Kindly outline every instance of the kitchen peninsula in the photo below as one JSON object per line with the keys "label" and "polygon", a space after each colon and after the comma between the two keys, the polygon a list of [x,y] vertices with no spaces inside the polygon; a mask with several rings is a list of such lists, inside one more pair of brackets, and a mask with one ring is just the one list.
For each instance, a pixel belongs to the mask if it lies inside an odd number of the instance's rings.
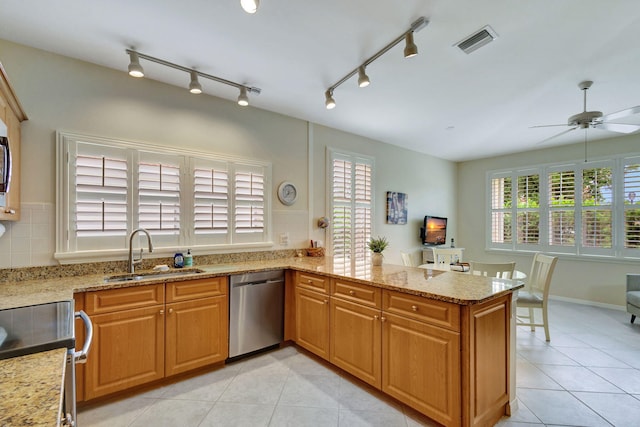
{"label": "kitchen peninsula", "polygon": [[[285,296],[285,341],[290,340],[445,425],[486,425],[494,423],[509,410],[511,307],[512,292],[523,285],[513,281],[386,264],[380,267],[351,264],[329,258],[302,257],[198,266],[203,272],[161,279],[150,276],[131,282],[104,283],[105,274],[89,274],[63,278],[13,281],[0,285],[0,309],[68,299],[83,294],[117,288],[174,283],[198,279],[224,277],[232,274],[277,269],[287,269]],[[354,359],[345,350],[355,326],[365,328],[357,334],[363,337],[371,337],[373,347],[361,349],[362,354]],[[319,336],[309,331],[310,315],[321,315],[326,329]],[[9,378],[10,363],[0,360],[0,374]],[[327,353],[318,350],[326,340]],[[13,408],[27,407],[14,403]]]}

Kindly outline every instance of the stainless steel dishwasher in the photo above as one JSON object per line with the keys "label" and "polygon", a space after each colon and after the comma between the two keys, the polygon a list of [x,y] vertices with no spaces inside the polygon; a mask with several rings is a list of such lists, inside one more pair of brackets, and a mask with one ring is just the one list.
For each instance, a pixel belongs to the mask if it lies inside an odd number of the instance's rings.
{"label": "stainless steel dishwasher", "polygon": [[284,296],[284,271],[280,270],[270,271],[230,276],[229,345],[229,359],[233,358],[277,345],[283,340]]}

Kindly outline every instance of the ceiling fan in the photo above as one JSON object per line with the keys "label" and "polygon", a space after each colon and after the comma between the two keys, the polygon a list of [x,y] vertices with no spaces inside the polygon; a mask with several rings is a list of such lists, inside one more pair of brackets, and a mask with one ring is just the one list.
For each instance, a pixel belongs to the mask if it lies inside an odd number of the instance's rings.
{"label": "ceiling fan", "polygon": [[613,113],[605,115],[599,111],[586,111],[587,90],[592,86],[593,81],[583,81],[577,85],[584,92],[583,112],[574,115],[568,118],[567,124],[531,126],[533,128],[563,126],[569,126],[570,128],[560,133],[539,142],[541,144],[579,128],[582,129],[595,128],[615,132],[628,134],[640,130],[640,125],[621,123],[616,123],[613,121],[629,116],[640,113],[640,106],[633,107]]}

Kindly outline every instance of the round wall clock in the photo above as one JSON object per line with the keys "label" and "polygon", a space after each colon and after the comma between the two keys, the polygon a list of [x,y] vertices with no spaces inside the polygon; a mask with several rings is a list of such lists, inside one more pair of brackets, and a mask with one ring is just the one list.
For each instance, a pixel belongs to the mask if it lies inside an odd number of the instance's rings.
{"label": "round wall clock", "polygon": [[290,182],[282,182],[278,188],[278,198],[283,204],[288,206],[294,204],[297,198],[298,194],[296,186]]}

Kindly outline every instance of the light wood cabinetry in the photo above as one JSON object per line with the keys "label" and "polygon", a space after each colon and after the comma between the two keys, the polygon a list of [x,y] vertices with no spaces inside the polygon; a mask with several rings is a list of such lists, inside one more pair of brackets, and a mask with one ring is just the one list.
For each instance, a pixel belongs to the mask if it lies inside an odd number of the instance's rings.
{"label": "light wood cabinetry", "polygon": [[222,277],[140,286],[84,293],[85,310],[90,316],[95,329],[92,346],[86,366],[85,385],[85,399],[89,400],[225,360],[228,356],[228,318],[227,277]]}
{"label": "light wood cabinetry", "polygon": [[294,278],[295,296],[295,340],[298,345],[325,359],[329,360],[329,318],[330,314],[329,297],[330,279],[325,277],[296,271]]}
{"label": "light wood cabinetry", "polygon": [[92,346],[85,368],[85,399],[89,400],[159,379],[164,376],[164,284],[92,292],[85,294],[85,308],[92,320],[94,331]]}
{"label": "light wood cabinetry", "polygon": [[225,360],[228,356],[228,323],[227,278],[213,278],[171,283],[166,284],[166,343],[165,376],[173,375]]}
{"label": "light wood cabinetry", "polygon": [[417,410],[438,422],[448,426],[475,426],[494,425],[504,413],[508,403],[510,295],[479,304],[461,305],[375,287],[357,282],[298,272],[295,276],[295,290],[296,340],[297,344]]}
{"label": "light wood cabinetry", "polygon": [[375,387],[380,389],[381,383],[381,371],[382,367],[381,360],[381,313],[379,308],[374,308],[332,297],[330,304],[331,309],[330,316],[331,320],[330,337],[330,362]]}
{"label": "light wood cabinetry", "polygon": [[20,218],[20,164],[21,130],[20,123],[27,118],[9,82],[5,71],[0,63],[0,118],[7,126],[8,135],[11,155],[11,181],[9,191],[4,194],[4,198],[0,198],[0,220],[18,221]]}
{"label": "light wood cabinetry", "polygon": [[461,384],[460,379],[460,337],[458,333],[409,318],[383,312],[382,341],[382,390],[444,425],[458,425],[460,421]]}

